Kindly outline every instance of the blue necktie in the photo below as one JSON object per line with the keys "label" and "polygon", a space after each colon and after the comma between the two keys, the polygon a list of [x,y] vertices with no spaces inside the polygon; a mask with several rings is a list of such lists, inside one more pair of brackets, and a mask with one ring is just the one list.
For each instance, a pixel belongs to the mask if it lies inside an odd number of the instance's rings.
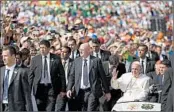
{"label": "blue necktie", "polygon": [[8,86],[9,74],[10,70],[8,69],[6,69],[7,73],[6,71],[6,76],[4,78],[3,91],[3,100],[7,100],[8,98]]}

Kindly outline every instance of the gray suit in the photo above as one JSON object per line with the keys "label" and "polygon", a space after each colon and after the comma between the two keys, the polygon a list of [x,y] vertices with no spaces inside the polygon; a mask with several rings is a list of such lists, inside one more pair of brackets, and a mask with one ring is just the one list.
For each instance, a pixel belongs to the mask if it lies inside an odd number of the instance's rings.
{"label": "gray suit", "polygon": [[65,74],[64,70],[60,57],[54,54],[50,53],[50,71],[51,85],[50,83],[48,87],[41,85],[40,80],[41,82],[42,72],[42,56],[40,55],[38,55],[32,58],[30,69],[29,80],[30,88],[32,88],[33,94],[36,100],[37,106],[39,111],[43,111],[48,110],[46,111],[51,111],[55,110],[55,103],[57,96],[60,92],[65,92],[66,90],[66,85]]}
{"label": "gray suit", "polygon": [[[95,56],[90,56],[89,73],[90,92],[88,95],[90,96],[86,96],[86,92],[84,98],[87,97],[88,101],[88,107],[87,111],[94,111],[97,105],[95,101],[103,95],[103,89],[105,93],[109,93],[110,92],[109,88],[109,84],[107,82],[106,77],[102,64],[101,60],[98,58],[93,57]],[[80,91],[81,91],[80,87],[81,83],[82,69],[82,61],[83,63],[82,57],[79,57],[74,60],[73,66],[70,73],[68,86],[67,89],[67,90],[71,90],[74,85],[75,89],[75,93],[76,97],[79,97],[81,95]]]}
{"label": "gray suit", "polygon": [[170,56],[169,59],[171,63],[172,68],[174,68],[174,54]]}
{"label": "gray suit", "polygon": [[[105,73],[100,59],[93,57],[95,56],[90,56],[90,61],[89,74],[89,78],[92,92],[93,92],[95,96],[99,98],[100,97],[102,96],[102,88],[101,83],[103,86],[104,92],[106,93],[110,92],[109,89],[109,84],[107,82]],[[71,90],[74,84],[75,87],[75,91],[77,96],[80,88],[80,87],[82,71],[81,66],[82,68],[82,58],[80,57],[76,59],[75,58],[74,62],[69,78],[69,82],[67,90]]]}
{"label": "gray suit", "polygon": [[155,71],[154,72],[150,72],[146,75],[149,76],[151,78],[150,82],[150,86],[153,86],[153,88],[151,92],[148,97],[150,98],[148,100],[151,102],[161,102],[161,95],[159,94],[162,94],[158,92],[161,91],[163,86],[163,77],[165,76],[157,75]]}
{"label": "gray suit", "polygon": [[173,107],[172,109],[173,105],[173,99],[174,101],[173,96],[174,95],[170,95],[171,93],[172,91],[173,93],[174,86],[174,82],[172,85],[173,80],[174,76],[173,78],[173,73],[174,73],[172,69],[173,68],[170,68],[165,72],[164,77],[164,86],[162,90],[161,106],[161,111],[170,112],[168,111],[173,111]]}
{"label": "gray suit", "polygon": [[[54,90],[54,94],[57,94],[62,91],[63,92],[67,91],[66,90],[66,85],[65,74],[61,61],[60,57],[56,55],[50,53],[50,72],[52,85]],[[32,59],[31,65],[30,67],[30,71],[31,73],[29,75],[29,82],[31,88],[33,85],[33,94],[36,95],[36,93],[38,85],[40,82],[42,74],[42,56],[40,55],[38,55],[33,58]]]}
{"label": "gray suit", "polygon": [[174,84],[173,80],[174,82],[174,76],[173,78],[174,72],[174,55],[173,55],[168,59],[170,59],[172,67],[173,68],[169,68],[164,75],[164,86],[162,92],[162,97],[161,101],[162,99],[161,110],[164,111],[168,112],[170,111],[174,111],[174,99],[173,94],[174,88]]}
{"label": "gray suit", "polygon": [[[16,66],[13,73],[9,86],[8,91],[8,103],[9,111],[31,111],[33,110],[31,100],[31,92],[29,86],[29,84],[27,78],[28,75],[27,70],[20,67]],[[1,90],[1,93],[0,100],[2,104],[3,87],[3,82],[5,71],[5,67],[1,67],[3,68],[0,68],[1,72],[1,82],[0,86]]]}

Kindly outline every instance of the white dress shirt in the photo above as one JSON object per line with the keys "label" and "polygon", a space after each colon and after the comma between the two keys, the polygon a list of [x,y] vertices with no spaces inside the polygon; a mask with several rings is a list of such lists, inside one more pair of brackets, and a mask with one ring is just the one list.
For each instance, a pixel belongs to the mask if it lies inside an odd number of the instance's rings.
{"label": "white dress shirt", "polygon": [[93,51],[93,56],[97,57],[97,53],[98,54],[98,58],[101,58],[101,54],[100,49],[98,53],[94,52]]}
{"label": "white dress shirt", "polygon": [[[14,69],[16,65],[15,63],[14,65],[13,65],[10,67],[6,66],[5,69],[5,74],[4,78],[5,78],[7,73],[7,69],[10,70],[9,73],[8,86],[9,88],[10,83],[14,70]],[[3,103],[8,103],[8,100],[3,100]]]}
{"label": "white dress shirt", "polygon": [[137,78],[134,77],[130,71],[130,73],[126,73],[124,74],[119,78],[115,80],[112,77],[111,82],[111,87],[113,87],[115,89],[120,89],[124,92],[123,96],[116,102],[136,101],[134,100],[137,100],[144,101],[146,98],[148,94],[149,90],[149,82],[150,78],[147,76],[143,74],[139,74],[141,75]]}
{"label": "white dress shirt", "polygon": [[82,70],[81,83],[80,88],[82,89],[86,89],[90,87],[89,78],[89,68],[90,60],[90,56],[89,56],[85,59],[87,60],[87,64],[88,74],[88,85],[86,87],[83,83],[83,75],[84,77],[83,73],[84,63],[83,57],[82,60]]}
{"label": "white dress shirt", "polygon": [[48,74],[48,79],[46,81],[43,76],[44,76],[44,65],[45,63],[44,64],[45,58],[45,56],[42,56],[42,73],[41,82],[39,83],[43,84],[47,83],[47,84],[51,83],[50,70],[50,53],[48,53],[47,56],[46,60],[47,60]]}

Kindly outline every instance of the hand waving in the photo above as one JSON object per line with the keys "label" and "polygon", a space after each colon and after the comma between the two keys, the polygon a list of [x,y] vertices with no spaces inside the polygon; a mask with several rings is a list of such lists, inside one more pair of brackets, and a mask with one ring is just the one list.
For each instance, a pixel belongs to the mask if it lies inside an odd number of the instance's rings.
{"label": "hand waving", "polygon": [[116,70],[116,68],[114,68],[112,72],[112,76],[115,81],[117,78],[118,72],[120,71]]}

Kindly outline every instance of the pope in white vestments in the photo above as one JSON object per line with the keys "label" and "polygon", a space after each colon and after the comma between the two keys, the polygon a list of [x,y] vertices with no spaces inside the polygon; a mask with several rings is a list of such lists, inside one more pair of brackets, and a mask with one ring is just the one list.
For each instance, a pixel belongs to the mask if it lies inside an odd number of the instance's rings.
{"label": "pope in white vestments", "polygon": [[146,99],[149,92],[149,82],[150,78],[144,74],[142,74],[140,73],[141,69],[141,66],[139,62],[137,61],[132,63],[131,71],[130,73],[126,73],[122,75],[118,80],[117,78],[117,74],[115,71],[115,76],[113,72],[113,76],[111,80],[111,87],[113,87],[115,89],[121,89],[124,93],[122,97],[117,101],[117,103],[120,102],[136,101],[138,101],[136,100],[141,101],[147,100]]}

